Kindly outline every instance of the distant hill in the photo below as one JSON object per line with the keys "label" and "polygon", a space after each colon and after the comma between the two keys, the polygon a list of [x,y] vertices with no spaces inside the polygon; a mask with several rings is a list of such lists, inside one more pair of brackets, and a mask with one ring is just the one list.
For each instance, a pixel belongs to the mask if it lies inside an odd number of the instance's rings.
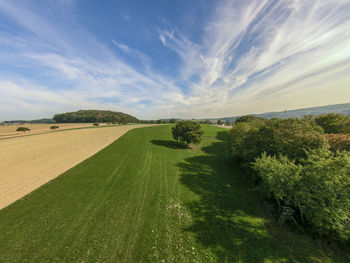
{"label": "distant hill", "polygon": [[[345,103],[347,104],[340,104],[323,106],[307,108],[300,109],[287,111],[262,113],[263,114],[248,114],[251,115],[270,119],[273,118],[300,118],[304,116],[309,114],[318,115],[330,113],[339,113],[345,115],[350,115],[350,103]],[[240,116],[236,116],[234,117],[216,118],[216,120],[222,120],[230,122],[234,122]]]}
{"label": "distant hill", "polygon": [[54,115],[53,120],[59,123],[81,123],[104,122],[111,122],[132,123],[139,122],[138,119],[130,115],[121,112],[117,112],[106,110],[78,110],[80,111],[63,113]]}

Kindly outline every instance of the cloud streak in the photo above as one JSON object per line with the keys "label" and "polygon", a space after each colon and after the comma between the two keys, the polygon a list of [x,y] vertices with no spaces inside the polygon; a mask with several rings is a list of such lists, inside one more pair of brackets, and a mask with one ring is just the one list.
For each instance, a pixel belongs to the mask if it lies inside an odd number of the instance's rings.
{"label": "cloud streak", "polygon": [[[171,35],[165,31],[161,35],[165,38],[164,42],[183,59],[183,70],[185,78],[194,75],[199,76],[199,82],[192,85],[192,96],[187,100],[195,102],[195,107],[186,110],[193,112],[193,116],[203,115],[209,105],[216,110],[216,115],[224,115],[241,114],[249,112],[261,112],[267,110],[280,110],[284,108],[291,108],[349,101],[350,97],[346,80],[350,72],[349,58],[350,28],[348,13],[350,9],[349,1],[225,1],[215,10],[210,21],[206,26],[202,42],[196,44],[190,42],[182,37],[176,37],[176,33]],[[329,89],[336,89],[339,94],[343,94],[343,98],[332,96],[326,99],[316,93],[313,97],[303,98],[304,89],[316,89],[305,84],[319,83],[321,79],[326,82]],[[279,94],[283,91],[291,96],[300,98],[293,101],[283,98]],[[326,86],[322,85],[319,92],[326,92]],[[339,84],[335,88],[331,83],[335,81]],[[339,74],[338,66],[344,74]],[[274,107],[267,107],[272,103]]]}
{"label": "cloud streak", "polygon": [[[97,37],[81,24],[74,10],[74,1],[59,1],[49,6],[37,5],[29,2],[25,5],[15,1],[0,1],[0,12],[6,19],[0,33],[0,63],[1,119],[18,118],[18,116],[41,115],[49,116],[55,112],[89,108],[122,110],[142,118],[178,117],[191,118],[226,116],[346,102],[350,101],[349,83],[350,67],[350,0],[311,1],[289,0],[284,1],[270,0],[237,1],[224,1],[217,3],[203,24],[197,38],[179,29],[176,24],[166,21],[166,29],[159,26],[153,28],[159,32],[152,45],[159,43],[162,52],[170,51],[178,60],[174,74],[169,74],[158,66],[157,52],[149,53],[147,49],[135,48],[116,37],[107,41]],[[164,17],[160,24],[164,25]]]}

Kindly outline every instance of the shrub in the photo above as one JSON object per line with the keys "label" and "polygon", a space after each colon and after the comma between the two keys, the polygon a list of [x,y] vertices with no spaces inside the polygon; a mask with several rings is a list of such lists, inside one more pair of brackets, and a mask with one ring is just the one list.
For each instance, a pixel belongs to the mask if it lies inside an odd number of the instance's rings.
{"label": "shrub", "polygon": [[185,121],[181,121],[176,124],[172,129],[172,135],[174,139],[179,141],[182,143],[186,144],[187,146],[191,143],[195,144],[199,144],[201,140],[201,138],[204,132],[202,130],[200,124],[193,121],[187,120]]}
{"label": "shrub", "polygon": [[32,130],[31,129],[27,127],[19,127],[15,130],[17,131],[21,131],[24,132]]}
{"label": "shrub", "polygon": [[51,126],[50,129],[54,130],[59,128],[59,126]]}
{"label": "shrub", "polygon": [[265,154],[255,160],[253,164],[254,169],[262,179],[262,188],[264,192],[270,194],[279,202],[298,208],[300,212],[301,220],[304,216],[318,233],[331,236],[336,235],[341,238],[348,239],[350,235],[350,154],[346,151],[340,154],[333,155],[330,151],[325,148],[321,148],[307,153],[307,157],[298,164],[284,156],[272,157]]}
{"label": "shrub", "polygon": [[333,152],[339,151],[341,152],[345,150],[350,151],[350,135],[346,134],[326,134],[325,136],[327,140],[329,145],[329,149]]}
{"label": "shrub", "polygon": [[344,116],[341,114],[329,113],[331,114],[324,114],[317,117],[315,119],[316,124],[322,127],[323,128],[325,133],[340,133],[344,132],[345,116]]}
{"label": "shrub", "polygon": [[312,122],[304,120],[294,119],[275,119],[262,122],[248,122],[235,124],[229,133],[228,143],[229,151],[234,159],[241,161],[244,168],[250,168],[251,163],[264,152],[272,156],[282,154],[293,160],[298,160],[306,157],[306,151],[319,148],[325,147],[327,144],[321,128]]}
{"label": "shrub", "polygon": [[99,123],[94,123],[93,125],[97,127],[98,125],[99,127]]}
{"label": "shrub", "polygon": [[242,161],[242,157],[241,154],[242,150],[244,147],[246,142],[246,138],[250,135],[250,132],[255,131],[256,131],[262,126],[255,122],[251,123],[242,122],[234,125],[228,132],[226,142],[230,156],[236,161]]}

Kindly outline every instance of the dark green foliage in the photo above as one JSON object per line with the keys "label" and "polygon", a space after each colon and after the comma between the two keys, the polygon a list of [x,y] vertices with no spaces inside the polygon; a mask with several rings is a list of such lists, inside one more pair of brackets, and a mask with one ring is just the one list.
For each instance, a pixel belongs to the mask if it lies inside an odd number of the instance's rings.
{"label": "dark green foliage", "polygon": [[217,124],[220,125],[224,124],[224,121],[220,120],[217,120]]}
{"label": "dark green foliage", "polygon": [[320,234],[338,238],[350,239],[350,222],[349,218],[350,212],[350,154],[346,152],[335,155],[325,148],[321,148],[308,153],[306,159],[301,160],[299,165],[282,155],[275,157],[268,156],[265,154],[255,160],[253,164],[254,169],[262,179],[262,185],[264,190],[268,195],[272,194],[277,201],[289,206],[299,209],[301,221],[305,217],[310,225]]}
{"label": "dark green foliage", "polygon": [[344,122],[344,133],[350,134],[350,116],[346,116],[346,118]]}
{"label": "dark green foliage", "polygon": [[232,158],[236,161],[243,161],[242,156],[242,151],[245,147],[245,143],[247,143],[247,137],[252,133],[259,130],[262,126],[259,122],[243,122],[235,124],[230,130],[229,130],[227,138],[227,144],[229,153]]}
{"label": "dark green foliage", "polygon": [[51,126],[50,129],[54,130],[59,128],[59,126],[53,125],[55,126]]}
{"label": "dark green foliage", "polygon": [[246,116],[242,116],[236,119],[235,123],[246,122],[253,122],[266,120],[264,118],[251,115],[244,115]]}
{"label": "dark green foliage", "polygon": [[99,123],[93,123],[93,125],[97,127],[98,125],[99,127]]}
{"label": "dark green foliage", "polygon": [[184,120],[186,121],[181,121],[176,124],[172,129],[172,135],[174,139],[179,141],[187,145],[187,146],[191,143],[195,144],[199,144],[200,143],[203,132],[201,128],[200,124],[190,120]]}
{"label": "dark green foliage", "polygon": [[[250,119],[246,122],[239,122],[230,130],[228,138],[228,146],[232,158],[239,161],[242,167],[251,174],[258,176],[260,187],[264,193],[276,200],[279,206],[284,205],[290,206],[298,211],[302,223],[322,235],[346,239],[350,237],[350,228],[348,216],[350,212],[350,168],[350,155],[346,152],[334,154],[327,149],[328,144],[322,128],[316,124],[312,116],[307,116],[302,119],[274,119],[261,122],[255,119]],[[339,136],[332,135],[328,140],[334,140],[333,146],[341,144]]]}
{"label": "dark green foliage", "polygon": [[139,122],[138,119],[130,115],[120,112],[109,111],[95,110],[80,110],[76,112],[69,112],[60,114],[56,114],[53,118],[57,123],[91,123],[100,122],[98,123],[107,122],[131,123]]}
{"label": "dark green foliage", "polygon": [[344,128],[345,120],[345,116],[344,116],[341,114],[329,113],[331,114],[327,114],[321,115],[315,118],[315,122],[320,126],[323,128],[325,133],[342,133],[346,130]]}
{"label": "dark green foliage", "polygon": [[170,118],[169,123],[176,123],[176,119],[171,119]]}
{"label": "dark green foliage", "polygon": [[155,122],[158,124],[166,123],[162,120],[160,119]]}
{"label": "dark green foliage", "polygon": [[269,155],[277,155],[282,154],[292,159],[296,159],[297,160],[306,156],[306,151],[319,148],[325,147],[326,141],[320,127],[309,121],[296,119],[273,119],[273,120],[245,122],[241,122],[233,126],[229,133],[228,142],[229,151],[234,159],[241,161],[244,167],[249,167],[250,163],[252,162],[264,152],[265,152]]}
{"label": "dark green foliage", "polygon": [[32,130],[31,129],[27,127],[19,127],[15,130],[17,131],[21,131],[24,132]]}

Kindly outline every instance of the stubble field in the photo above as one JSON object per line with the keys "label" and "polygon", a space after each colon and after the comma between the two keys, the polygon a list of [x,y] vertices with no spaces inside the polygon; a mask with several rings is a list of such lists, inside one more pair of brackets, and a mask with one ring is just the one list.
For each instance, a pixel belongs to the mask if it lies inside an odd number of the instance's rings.
{"label": "stubble field", "polygon": [[[39,134],[53,132],[70,129],[84,128],[89,127],[93,127],[93,123],[54,123],[50,124],[31,124],[9,125],[0,125],[0,139],[5,138],[21,136],[26,136],[35,134]],[[30,129],[30,131],[24,132],[17,131],[15,130],[19,127],[26,127]],[[59,126],[59,128],[55,131],[51,130],[50,127],[52,126]],[[105,124],[100,124],[100,126],[103,126],[107,124]]]}
{"label": "stubble field", "polygon": [[[85,129],[78,129],[59,132],[55,132],[12,138],[0,139],[0,209],[19,199],[44,184],[96,153],[111,143],[129,130],[138,127],[142,127],[142,125],[128,125],[126,126],[121,126]],[[77,124],[73,125],[65,125],[65,127],[74,128]],[[80,128],[85,124],[79,124]]]}

